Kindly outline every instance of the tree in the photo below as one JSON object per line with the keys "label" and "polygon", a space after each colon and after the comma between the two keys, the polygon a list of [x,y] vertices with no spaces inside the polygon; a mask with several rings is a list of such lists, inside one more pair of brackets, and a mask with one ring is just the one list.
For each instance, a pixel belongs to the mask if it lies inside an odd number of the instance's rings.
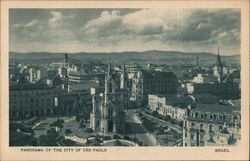
{"label": "tree", "polygon": [[72,133],[73,132],[69,129],[66,129],[65,132],[66,135],[68,135]]}

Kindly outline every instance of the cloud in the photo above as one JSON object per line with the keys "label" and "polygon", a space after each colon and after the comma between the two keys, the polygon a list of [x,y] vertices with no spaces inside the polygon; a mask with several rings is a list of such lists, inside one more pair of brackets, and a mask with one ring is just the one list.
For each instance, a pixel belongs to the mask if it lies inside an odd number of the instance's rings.
{"label": "cloud", "polygon": [[58,12],[52,11],[50,12],[52,16],[49,20],[48,22],[49,26],[54,27],[58,26],[58,25],[63,18],[62,14],[60,13],[62,12]]}
{"label": "cloud", "polygon": [[103,11],[98,18],[88,21],[83,28],[84,33],[87,34],[92,34],[96,36],[111,36],[115,34],[133,34],[144,35],[161,34],[168,27],[166,21],[164,20],[168,19],[164,17],[164,12],[169,12],[163,10],[159,12],[156,12],[153,10],[144,9],[146,10],[142,10],[124,15],[120,15],[120,12],[116,10],[110,12],[108,11]]}
{"label": "cloud", "polygon": [[14,24],[15,29],[16,28],[26,28],[33,27],[39,25],[40,22],[39,21],[35,19],[36,20],[32,20],[32,21],[25,24],[22,23]]}
{"label": "cloud", "polygon": [[96,37],[97,39],[104,36],[108,38],[120,37],[121,38],[123,34],[128,39],[128,35],[132,35],[140,37],[145,37],[145,39],[151,40],[155,38],[165,41],[177,40],[182,41],[202,41],[207,42],[218,41],[226,37],[221,34],[225,33],[234,37],[231,39],[227,38],[227,41],[231,41],[238,40],[239,33],[240,27],[240,15],[239,11],[232,10],[228,9],[220,10],[174,10],[145,9],[124,15],[121,15],[119,11],[115,10],[110,12],[108,11],[103,11],[98,18],[88,21],[83,28],[84,36],[91,37]]}
{"label": "cloud", "polygon": [[[211,46],[224,45],[228,47],[233,46],[239,46],[240,42],[240,10],[234,9],[139,9],[124,12],[124,9],[104,10],[95,9],[90,12],[87,10],[81,11],[67,10],[48,10],[42,18],[37,17],[27,22],[17,23],[10,26],[10,37],[12,42],[34,42],[42,44],[49,43],[45,46],[59,46],[55,44],[73,44],[81,49],[93,50],[128,50],[147,50],[154,49],[170,50],[175,50],[199,48],[201,51],[203,46]],[[74,48],[67,46],[71,49]]]}

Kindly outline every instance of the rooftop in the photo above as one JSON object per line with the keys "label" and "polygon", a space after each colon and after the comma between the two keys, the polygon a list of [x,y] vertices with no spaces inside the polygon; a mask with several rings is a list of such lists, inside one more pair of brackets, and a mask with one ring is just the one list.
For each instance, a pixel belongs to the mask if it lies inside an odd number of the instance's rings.
{"label": "rooftop", "polygon": [[206,112],[217,113],[232,113],[234,108],[232,107],[234,106],[229,105],[213,104],[196,104],[194,109],[192,109],[193,112],[198,111]]}
{"label": "rooftop", "polygon": [[143,76],[144,78],[159,77],[163,77],[176,78],[176,75],[172,72],[168,72],[154,71],[150,72],[147,71],[143,72]]}
{"label": "rooftop", "polygon": [[70,86],[72,90],[73,91],[88,90],[90,90],[91,87],[98,87],[99,86],[98,83],[86,82],[83,82],[79,83],[71,83]]}
{"label": "rooftop", "polygon": [[24,84],[12,84],[9,86],[10,90],[32,90],[47,89],[52,89],[52,87],[50,87],[46,84],[36,84],[26,83]]}
{"label": "rooftop", "polygon": [[220,98],[216,96],[208,93],[204,93],[200,94],[193,94],[194,97],[199,99],[200,98],[213,99],[218,99]]}

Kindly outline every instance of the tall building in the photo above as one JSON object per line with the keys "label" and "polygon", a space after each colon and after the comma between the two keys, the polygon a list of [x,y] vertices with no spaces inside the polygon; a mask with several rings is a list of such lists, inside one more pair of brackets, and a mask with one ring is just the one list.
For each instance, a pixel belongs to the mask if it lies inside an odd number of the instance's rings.
{"label": "tall building", "polygon": [[137,101],[137,106],[146,105],[147,105],[148,101],[148,95],[151,94],[157,95],[162,94],[176,94],[177,92],[177,79],[176,75],[171,72],[151,71],[153,72],[147,71],[138,71],[137,75],[135,77],[133,81],[132,79],[132,96],[134,96],[136,101]]}
{"label": "tall building", "polygon": [[99,88],[92,88],[91,90],[93,106],[91,115],[90,116],[90,125],[94,132],[99,133],[103,135],[106,135],[120,133],[125,133],[125,119],[126,121],[125,115],[124,108],[125,110],[127,103],[128,105],[128,99],[127,94],[128,96],[127,81],[126,74],[124,69],[122,73],[115,73],[112,69],[111,64],[108,69],[108,71],[105,77],[104,90],[99,90]]}
{"label": "tall building", "polygon": [[50,87],[45,84],[19,84],[15,85],[11,85],[10,88],[10,102],[9,106],[10,110],[10,119],[21,119],[28,118],[36,116],[43,116],[52,115],[56,113],[56,109],[54,105],[54,89]]}

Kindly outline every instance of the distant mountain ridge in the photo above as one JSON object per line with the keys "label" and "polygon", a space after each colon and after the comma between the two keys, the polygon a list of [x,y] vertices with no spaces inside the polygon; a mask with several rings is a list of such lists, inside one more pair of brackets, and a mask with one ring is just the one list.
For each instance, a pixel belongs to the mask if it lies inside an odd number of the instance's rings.
{"label": "distant mountain ridge", "polygon": [[[214,61],[216,58],[216,54],[211,53],[207,52],[187,52],[169,51],[149,50],[151,51],[135,52],[137,51],[115,52],[109,52],[111,53],[103,52],[95,52],[89,53],[85,52],[73,53],[69,53],[69,58],[73,59],[80,62],[99,61],[106,62],[110,60],[110,59],[115,62],[118,63],[124,62],[129,63],[137,62],[138,63],[142,63],[149,62],[159,64],[166,63],[170,63],[170,64],[183,62],[184,63],[192,63],[196,61],[196,57],[199,56],[199,61],[204,61],[208,64],[214,63]],[[62,61],[65,53],[61,53],[39,52],[30,52],[26,53],[10,52],[9,54],[10,62],[17,61],[17,62],[36,63],[49,63],[57,61]],[[227,63],[240,64],[240,55],[233,55],[231,56],[221,56],[223,61]]]}

